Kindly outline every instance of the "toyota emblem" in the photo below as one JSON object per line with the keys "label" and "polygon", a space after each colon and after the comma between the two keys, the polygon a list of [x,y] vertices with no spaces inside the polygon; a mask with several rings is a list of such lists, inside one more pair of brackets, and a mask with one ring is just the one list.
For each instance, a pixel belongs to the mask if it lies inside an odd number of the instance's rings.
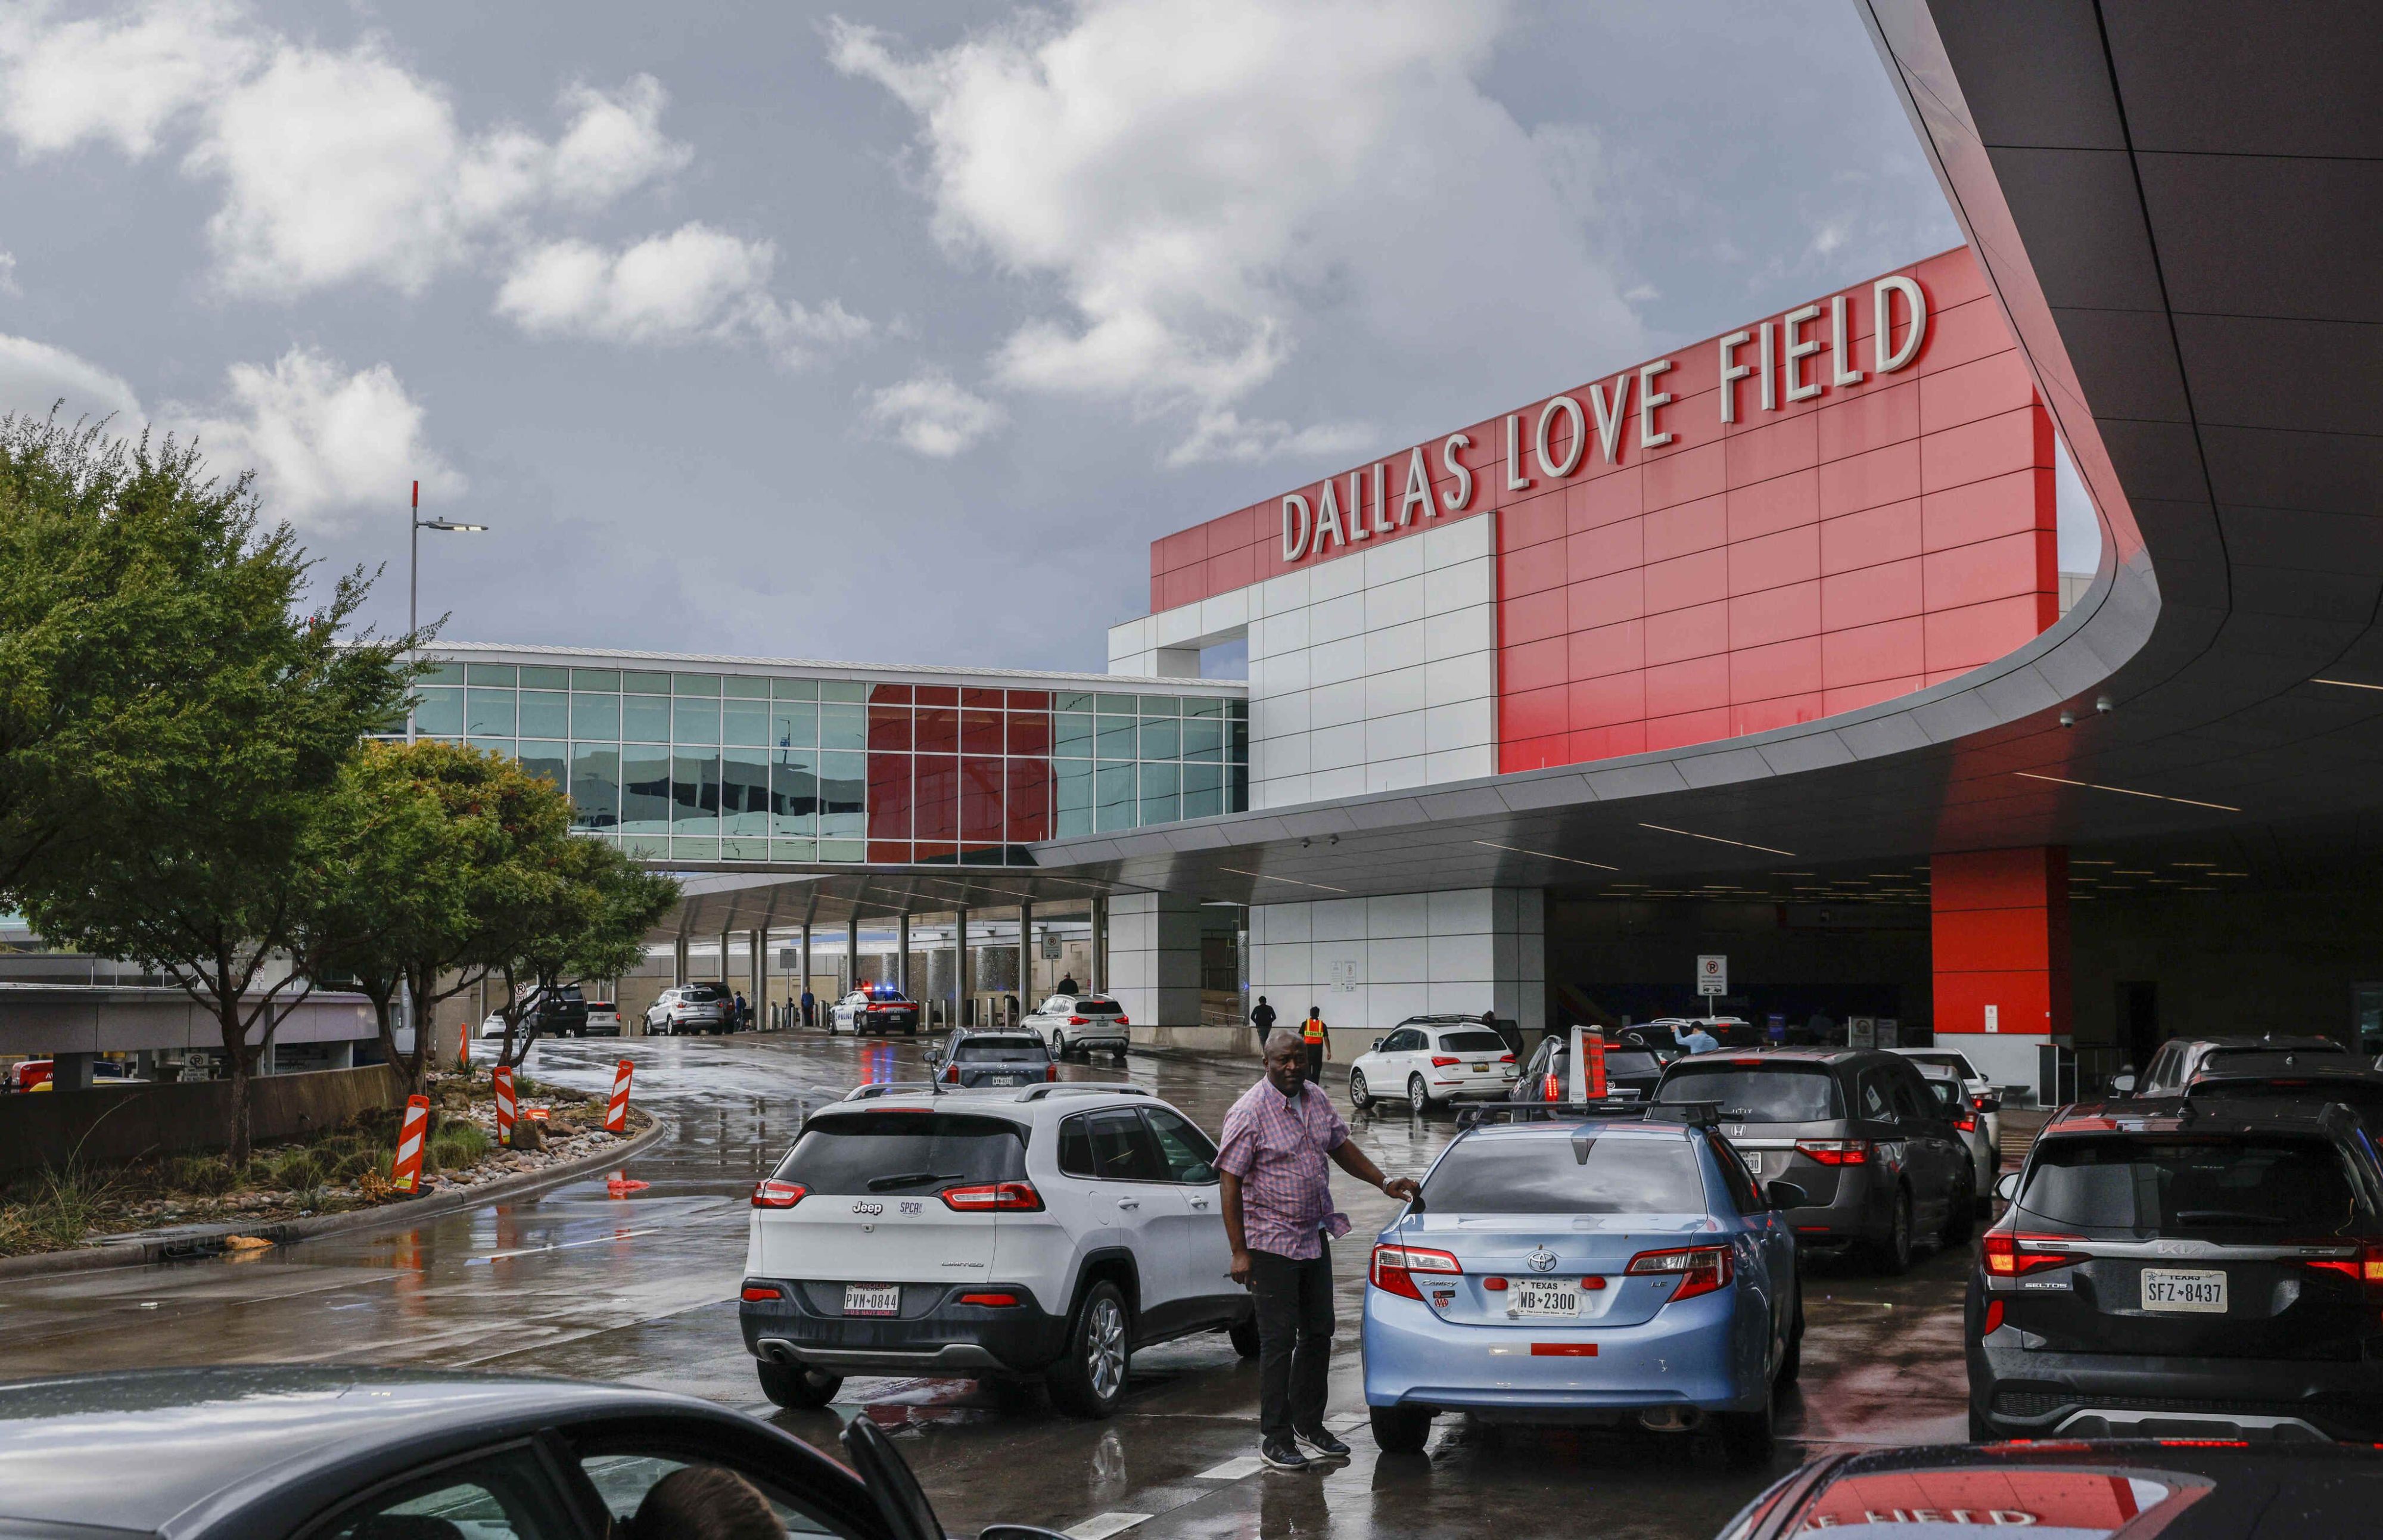
{"label": "toyota emblem", "polygon": [[1558,1264],[1559,1260],[1555,1253],[1542,1247],[1530,1253],[1525,1260],[1527,1264],[1533,1271],[1543,1274],[1552,1272]]}

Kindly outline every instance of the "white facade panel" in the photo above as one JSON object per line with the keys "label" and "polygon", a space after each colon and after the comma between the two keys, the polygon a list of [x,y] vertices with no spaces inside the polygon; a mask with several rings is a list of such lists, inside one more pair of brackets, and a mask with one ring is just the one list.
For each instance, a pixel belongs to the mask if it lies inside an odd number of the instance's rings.
{"label": "white facade panel", "polygon": [[[1335,1063],[1345,1066],[1372,1039],[1411,1016],[1427,1013],[1479,1014],[1488,1009],[1531,1031],[1545,1024],[1541,938],[1523,926],[1539,922],[1543,896],[1536,891],[1473,890],[1464,892],[1261,906],[1252,910],[1252,933],[1269,940],[1252,948],[1252,992],[1266,995],[1287,1023],[1303,1016],[1309,1004],[1319,1006],[1334,1031]],[[1303,931],[1317,938],[1303,944],[1276,939]]]}
{"label": "white facade panel", "polygon": [[1474,748],[1434,752],[1428,755],[1428,784],[1435,785],[1488,777],[1497,773],[1495,747],[1491,744]]}
{"label": "white facade panel", "polygon": [[1419,577],[1425,570],[1427,559],[1422,539],[1410,536],[1388,541],[1368,549],[1360,558],[1365,568],[1364,582],[1369,588],[1377,588]]}

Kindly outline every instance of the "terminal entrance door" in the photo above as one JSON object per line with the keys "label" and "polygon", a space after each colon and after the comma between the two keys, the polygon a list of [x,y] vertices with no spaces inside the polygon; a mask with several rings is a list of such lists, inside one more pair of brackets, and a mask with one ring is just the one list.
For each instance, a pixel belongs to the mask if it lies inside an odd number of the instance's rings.
{"label": "terminal entrance door", "polygon": [[2147,1066],[2160,1041],[2155,983],[2151,981],[2119,981],[2116,986],[2116,1036],[2121,1062],[2132,1065],[2139,1074]]}

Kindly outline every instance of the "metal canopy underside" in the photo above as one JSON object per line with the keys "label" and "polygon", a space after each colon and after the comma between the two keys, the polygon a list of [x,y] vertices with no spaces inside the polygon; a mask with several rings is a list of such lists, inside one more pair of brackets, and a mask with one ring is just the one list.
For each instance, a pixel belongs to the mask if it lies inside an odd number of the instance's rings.
{"label": "metal canopy underside", "polygon": [[2249,7],[2206,0],[1970,4],[1870,0],[1863,14],[2102,515],[2105,547],[2095,584],[2067,618],[2019,652],[1949,684],[1853,714],[1689,749],[1038,846],[1047,866],[1136,886],[1251,902],[1740,871],[1816,862],[1916,858],[1937,851],[2094,841],[2253,836],[2253,825],[2324,826],[2374,843],[2362,811],[2383,805],[2383,691],[2310,683],[2317,678],[2383,684],[2383,30],[2361,5]]}
{"label": "metal canopy underside", "polygon": [[948,913],[959,906],[990,913],[1014,910],[1022,902],[1053,913],[1082,908],[1089,900],[1117,891],[1114,886],[1076,876],[1015,869],[955,868],[856,871],[848,868],[804,871],[758,870],[682,872],[685,897],[661,928],[661,932],[702,937],[762,929],[784,931],[807,924],[839,930],[850,918],[870,924],[905,915]]}

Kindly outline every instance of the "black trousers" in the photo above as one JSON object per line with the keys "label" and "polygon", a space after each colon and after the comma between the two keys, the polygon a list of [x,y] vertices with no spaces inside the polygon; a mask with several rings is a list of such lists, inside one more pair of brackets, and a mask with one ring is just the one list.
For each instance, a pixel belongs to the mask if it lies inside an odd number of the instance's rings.
{"label": "black trousers", "polygon": [[1251,1280],[1260,1337],[1261,1430],[1264,1439],[1290,1444],[1295,1429],[1318,1430],[1322,1425],[1327,1402],[1328,1369],[1335,1323],[1329,1241],[1315,1259],[1299,1260],[1253,1249]]}

